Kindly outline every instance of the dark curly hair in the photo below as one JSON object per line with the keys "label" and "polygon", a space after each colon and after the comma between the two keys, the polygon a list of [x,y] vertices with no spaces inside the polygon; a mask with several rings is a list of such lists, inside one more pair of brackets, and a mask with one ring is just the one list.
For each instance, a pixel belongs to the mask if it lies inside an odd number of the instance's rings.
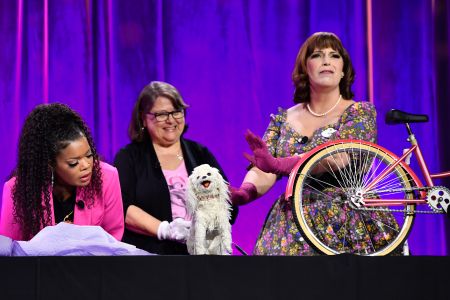
{"label": "dark curly hair", "polygon": [[52,216],[50,200],[50,194],[52,190],[52,178],[57,156],[61,150],[65,148],[72,142],[84,136],[87,140],[93,155],[93,168],[91,182],[86,187],[82,187],[81,193],[88,205],[93,205],[94,195],[100,195],[102,190],[101,172],[99,158],[90,132],[82,117],[66,105],[58,103],[44,104],[36,106],[26,119],[21,132],[18,149],[18,159],[14,174],[16,178],[12,193],[14,208],[14,216],[21,228],[25,239],[30,239],[43,227],[51,224]]}
{"label": "dark curly hair", "polygon": [[344,64],[343,69],[344,75],[339,84],[340,92],[345,99],[352,99],[354,95],[351,89],[355,76],[355,72],[347,50],[343,46],[341,41],[335,34],[326,32],[317,32],[310,36],[301,47],[298,53],[294,69],[292,75],[292,79],[295,87],[294,98],[294,103],[310,102],[310,85],[307,70],[307,60],[314,51],[316,49],[332,48],[342,56]]}
{"label": "dark curly hair", "polygon": [[[149,138],[147,131],[143,128],[145,114],[151,110],[155,102],[158,97],[165,97],[169,99],[176,110],[183,110],[186,114],[186,108],[189,107],[184,101],[177,89],[172,85],[168,83],[160,81],[152,81],[142,89],[134,106],[131,120],[129,125],[128,134],[131,141],[142,142],[145,138]],[[187,131],[187,123],[184,129],[183,134]]]}

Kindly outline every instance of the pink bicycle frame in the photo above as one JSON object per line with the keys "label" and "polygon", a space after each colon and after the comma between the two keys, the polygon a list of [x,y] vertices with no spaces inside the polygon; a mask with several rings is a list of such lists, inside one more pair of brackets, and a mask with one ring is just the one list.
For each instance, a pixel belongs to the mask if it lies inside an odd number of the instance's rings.
{"label": "pink bicycle frame", "polygon": [[[399,157],[390,151],[376,144],[368,142],[356,140],[341,140],[331,141],[320,146],[302,157],[302,158],[293,169],[289,178],[285,195],[286,199],[292,197],[297,172],[308,159],[316,153],[326,148],[336,144],[349,143],[363,143],[377,148],[381,148],[384,152],[394,158],[392,165],[381,173],[368,184],[363,192],[368,191],[372,188],[394,169],[400,164],[416,184],[417,188],[424,187],[421,181],[412,169],[405,163],[405,159],[412,153],[416,156],[427,186],[430,187],[434,186],[433,178],[442,178],[450,176],[450,171],[434,174],[430,174],[419,146],[413,134],[411,134],[408,139],[412,145],[409,149],[407,149],[401,157]],[[426,191],[420,191],[419,199],[362,199],[366,206],[391,206],[413,204],[425,204]]]}
{"label": "pink bicycle frame", "polygon": [[[411,142],[411,147],[387,169],[376,177],[370,184],[365,187],[365,190],[368,191],[371,189],[388,174],[398,165],[401,164],[404,168],[408,170],[409,175],[412,176],[416,183],[420,183],[420,187],[424,187],[423,186],[415,173],[409,167],[405,168],[406,163],[405,165],[404,161],[410,153],[414,153],[417,160],[423,176],[425,180],[427,187],[434,187],[433,178],[442,178],[450,176],[450,171],[439,173],[434,174],[430,174],[429,170],[423,157],[422,152],[413,134],[410,134],[407,140]],[[366,206],[373,206],[394,205],[417,204],[426,204],[425,196],[426,198],[426,192],[422,191],[420,194],[420,199],[362,199]]]}

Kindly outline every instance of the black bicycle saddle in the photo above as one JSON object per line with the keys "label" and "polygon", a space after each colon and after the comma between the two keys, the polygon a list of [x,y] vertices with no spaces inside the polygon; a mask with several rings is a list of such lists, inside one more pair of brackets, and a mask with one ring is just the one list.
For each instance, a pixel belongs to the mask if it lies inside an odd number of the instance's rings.
{"label": "black bicycle saddle", "polygon": [[419,114],[413,114],[394,109],[392,109],[386,113],[385,119],[385,123],[391,125],[397,124],[412,123],[424,122],[428,122],[429,119],[427,115]]}

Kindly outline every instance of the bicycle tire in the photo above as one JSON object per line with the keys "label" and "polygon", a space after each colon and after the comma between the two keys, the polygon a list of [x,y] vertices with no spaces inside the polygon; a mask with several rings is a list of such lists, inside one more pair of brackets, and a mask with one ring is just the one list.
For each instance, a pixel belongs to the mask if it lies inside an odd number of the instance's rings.
{"label": "bicycle tire", "polygon": [[[399,158],[383,147],[364,141],[351,141],[347,140],[330,142],[321,147],[300,165],[296,173],[290,176],[295,176],[292,202],[294,219],[298,228],[307,242],[320,252],[330,255],[348,253],[366,256],[373,256],[386,255],[395,250],[407,237],[413,224],[415,205],[411,204],[386,208],[391,210],[395,209],[405,211],[401,213],[375,211],[366,211],[364,207],[360,208],[354,205],[351,199],[355,192],[368,185],[374,177]],[[415,192],[410,189],[422,184],[416,182],[416,177],[406,165],[400,163],[380,182],[370,191],[374,200],[389,196],[398,199],[415,199]],[[386,209],[378,206],[370,209]],[[328,178],[331,183],[322,181]],[[341,168],[332,167],[341,164]]]}

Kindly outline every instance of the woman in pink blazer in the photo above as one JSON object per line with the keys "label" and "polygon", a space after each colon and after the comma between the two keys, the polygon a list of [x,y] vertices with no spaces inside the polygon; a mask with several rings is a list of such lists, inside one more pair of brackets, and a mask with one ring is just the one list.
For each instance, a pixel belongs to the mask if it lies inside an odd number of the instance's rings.
{"label": "woman in pink blazer", "polygon": [[100,161],[89,130],[80,116],[66,105],[57,103],[39,105],[28,116],[23,127],[19,142],[18,162],[12,178],[4,184],[0,222],[0,234],[16,240],[29,240],[45,226],[54,225],[60,222],[67,222],[79,225],[99,225],[118,240],[122,238],[124,227],[123,210],[119,180],[116,168]]}

